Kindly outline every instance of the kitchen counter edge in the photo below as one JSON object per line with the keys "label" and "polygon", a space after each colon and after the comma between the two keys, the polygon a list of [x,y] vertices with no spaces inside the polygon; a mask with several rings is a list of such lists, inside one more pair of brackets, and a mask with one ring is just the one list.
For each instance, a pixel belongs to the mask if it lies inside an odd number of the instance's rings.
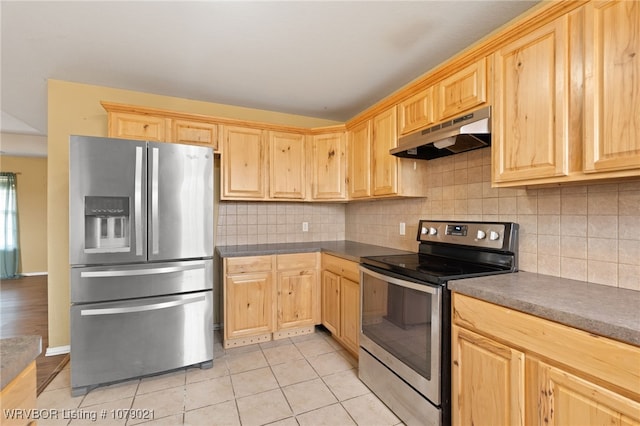
{"label": "kitchen counter edge", "polygon": [[448,281],[448,288],[455,292],[556,322],[588,332],[640,347],[640,291],[632,290],[527,272],[518,272],[511,274],[505,274]]}
{"label": "kitchen counter edge", "polygon": [[400,254],[415,253],[413,252],[346,240],[339,241],[327,241],[292,243],[262,244],[250,245],[239,245],[217,246],[216,251],[222,258],[252,256],[259,256],[279,254],[288,254],[314,252],[322,252],[335,255],[354,262],[360,262],[360,257]]}
{"label": "kitchen counter edge", "polygon": [[42,351],[42,340],[41,336],[31,335],[23,336],[0,339],[0,369],[2,372],[0,380],[0,389],[3,389],[25,369]]}

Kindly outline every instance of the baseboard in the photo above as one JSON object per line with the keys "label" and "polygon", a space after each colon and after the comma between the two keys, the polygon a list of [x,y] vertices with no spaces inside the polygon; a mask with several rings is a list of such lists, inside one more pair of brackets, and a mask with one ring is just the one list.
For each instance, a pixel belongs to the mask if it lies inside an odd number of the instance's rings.
{"label": "baseboard", "polygon": [[20,273],[21,276],[27,276],[25,277],[34,276],[43,276],[48,275],[48,272],[32,272],[30,273]]}
{"label": "baseboard", "polygon": [[54,356],[66,354],[70,353],[70,345],[64,345],[66,346],[51,347],[47,347],[46,351],[45,356]]}

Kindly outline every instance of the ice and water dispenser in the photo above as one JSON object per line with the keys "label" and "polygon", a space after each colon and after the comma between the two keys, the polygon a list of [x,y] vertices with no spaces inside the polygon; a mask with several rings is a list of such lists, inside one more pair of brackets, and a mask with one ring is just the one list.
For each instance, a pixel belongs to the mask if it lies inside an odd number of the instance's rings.
{"label": "ice and water dispenser", "polygon": [[85,251],[90,253],[111,252],[123,252],[130,251],[130,237],[131,233],[130,228],[130,218],[129,197],[111,197],[85,196]]}

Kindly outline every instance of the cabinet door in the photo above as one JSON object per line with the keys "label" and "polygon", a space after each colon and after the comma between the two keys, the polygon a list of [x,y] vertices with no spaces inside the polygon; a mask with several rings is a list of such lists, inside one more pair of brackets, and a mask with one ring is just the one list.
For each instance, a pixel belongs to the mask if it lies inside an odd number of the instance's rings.
{"label": "cabinet door", "polygon": [[635,169],[640,169],[640,86],[640,29],[640,4],[636,1],[603,1],[587,3],[585,9],[585,172],[589,173]]}
{"label": "cabinet door", "polygon": [[374,117],[373,122],[373,137],[372,142],[373,164],[373,195],[395,195],[398,191],[398,159],[389,153],[390,149],[397,147],[396,109],[394,107]]}
{"label": "cabinet door", "polygon": [[[535,394],[538,399],[538,403],[534,405],[537,409],[537,415],[530,419],[530,423],[549,426],[560,425],[640,425],[640,403],[625,397],[561,369],[546,364],[542,362],[534,362],[527,370],[527,379],[537,384],[537,390]],[[533,377],[529,377],[530,371]]]}
{"label": "cabinet door", "polygon": [[509,347],[454,325],[452,329],[452,425],[524,425],[524,354]]}
{"label": "cabinet door", "polygon": [[273,332],[272,283],[272,272],[262,272],[227,276],[225,288],[226,293],[225,300],[224,325],[225,339],[235,338],[257,334]]}
{"label": "cabinet door", "polygon": [[174,119],[171,126],[172,134],[172,142],[189,144],[202,145],[210,147],[216,151],[218,151],[218,128],[217,124],[211,123],[178,119]]}
{"label": "cabinet door", "polygon": [[329,134],[313,135],[313,199],[340,200],[346,198],[346,143],[345,136],[343,132]]}
{"label": "cabinet door", "polygon": [[398,126],[400,135],[404,135],[426,126],[434,122],[433,105],[433,88],[431,87],[414,95],[408,99],[400,103],[399,108]]}
{"label": "cabinet door", "polygon": [[359,346],[359,335],[360,329],[359,325],[360,319],[360,290],[359,283],[341,276],[341,288],[340,292],[341,298],[340,308],[341,320],[341,333],[342,341],[353,353],[357,354]]}
{"label": "cabinet door", "polygon": [[321,307],[322,313],[322,324],[333,334],[340,337],[340,277],[336,274],[325,269],[322,273],[322,303]]}
{"label": "cabinet door", "polygon": [[278,299],[277,318],[277,330],[314,325],[314,305],[315,299],[314,294],[314,290],[316,283],[316,272],[312,270],[294,270],[278,272],[278,288],[277,295]]}
{"label": "cabinet door", "polygon": [[349,187],[349,198],[362,198],[371,196],[371,120],[365,122],[360,124],[349,131],[348,149],[349,163],[348,177]]}
{"label": "cabinet door", "polygon": [[266,195],[266,187],[265,180],[267,164],[265,135],[262,130],[249,128],[224,126],[223,131],[223,146],[221,167],[222,171],[222,197],[228,199],[264,199]]}
{"label": "cabinet door", "polygon": [[507,45],[494,54],[494,68],[495,88],[492,132],[493,182],[525,181],[531,179],[568,175],[568,93],[568,17],[564,16]]}
{"label": "cabinet door", "polygon": [[171,120],[163,117],[155,117],[150,115],[118,112],[108,112],[108,137],[131,139],[161,142],[168,142],[171,135]]}
{"label": "cabinet door", "polygon": [[476,107],[483,105],[487,102],[487,87],[486,59],[484,58],[463,69],[448,77],[437,84],[435,97],[437,104],[436,121],[447,119]]}
{"label": "cabinet door", "polygon": [[269,193],[271,198],[286,199],[304,199],[306,183],[305,174],[305,136],[301,134],[278,132],[269,132],[269,147],[270,157],[269,166],[270,174]]}

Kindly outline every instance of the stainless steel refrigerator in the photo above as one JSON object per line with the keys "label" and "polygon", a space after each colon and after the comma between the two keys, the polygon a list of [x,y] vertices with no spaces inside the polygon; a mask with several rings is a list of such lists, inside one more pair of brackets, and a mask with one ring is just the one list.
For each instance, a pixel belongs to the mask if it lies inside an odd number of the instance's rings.
{"label": "stainless steel refrigerator", "polygon": [[71,321],[71,382],[73,395],[80,395],[99,385],[198,364],[203,368],[212,367],[213,353],[213,197],[213,151],[207,147],[82,136],[70,136],[69,196]]}

